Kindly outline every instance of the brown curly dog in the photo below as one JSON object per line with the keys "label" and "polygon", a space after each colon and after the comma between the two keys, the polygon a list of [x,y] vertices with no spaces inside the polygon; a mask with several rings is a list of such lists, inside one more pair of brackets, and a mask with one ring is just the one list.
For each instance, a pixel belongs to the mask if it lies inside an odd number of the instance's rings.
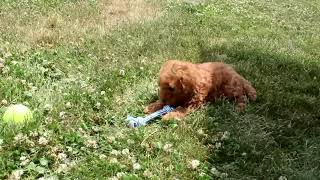
{"label": "brown curly dog", "polygon": [[230,66],[221,62],[211,62],[199,64],[193,64],[193,63],[175,60],[168,60],[163,65],[160,71],[159,85],[160,87],[160,100],[156,101],[145,108],[144,112],[148,114],[156,111],[160,109],[165,105],[172,105],[176,107],[176,110],[165,115],[162,119],[181,119],[188,113],[200,107],[207,102],[215,100],[220,97],[226,97],[235,100],[237,105],[236,110],[240,112],[244,110],[245,106],[246,97],[253,101],[256,101],[256,91],[252,86],[250,82],[245,79],[240,75]]}

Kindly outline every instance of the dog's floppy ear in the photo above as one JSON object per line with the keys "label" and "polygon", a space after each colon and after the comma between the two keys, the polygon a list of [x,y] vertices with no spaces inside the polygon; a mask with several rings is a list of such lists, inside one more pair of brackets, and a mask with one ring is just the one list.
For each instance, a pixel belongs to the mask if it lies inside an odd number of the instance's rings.
{"label": "dog's floppy ear", "polygon": [[174,64],[172,69],[173,73],[177,76],[178,80],[184,90],[188,85],[190,80],[190,75],[188,70],[188,66],[187,65],[179,64]]}

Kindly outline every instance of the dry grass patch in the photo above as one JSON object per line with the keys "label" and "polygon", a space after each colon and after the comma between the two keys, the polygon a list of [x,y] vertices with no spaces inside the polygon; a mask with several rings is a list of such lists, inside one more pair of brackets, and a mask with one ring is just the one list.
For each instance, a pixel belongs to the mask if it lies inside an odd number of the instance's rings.
{"label": "dry grass patch", "polygon": [[120,1],[116,0],[104,0],[102,1],[101,1],[99,6],[101,7],[101,16],[103,17],[104,21],[105,24],[113,26],[116,25],[123,23],[129,23],[136,22],[147,19],[150,20],[156,17],[157,16],[157,12],[159,12],[159,7],[154,3],[148,2],[144,0],[134,0],[136,1],[128,0],[124,0]]}
{"label": "dry grass patch", "polygon": [[[50,46],[61,43],[81,43],[84,38],[89,37],[95,39],[99,38],[113,29],[118,28],[120,25],[127,24],[137,23],[156,18],[159,14],[161,8],[155,3],[144,0],[135,0],[137,1],[124,0],[120,1],[116,0],[101,0],[95,3],[91,3],[87,1],[82,1],[75,3],[70,3],[62,6],[62,7],[51,10],[44,14],[34,14],[28,9],[24,9],[25,13],[9,12],[5,12],[3,16],[0,17],[0,31],[2,34],[14,39],[26,46],[48,45]],[[9,34],[6,32],[12,32]]]}

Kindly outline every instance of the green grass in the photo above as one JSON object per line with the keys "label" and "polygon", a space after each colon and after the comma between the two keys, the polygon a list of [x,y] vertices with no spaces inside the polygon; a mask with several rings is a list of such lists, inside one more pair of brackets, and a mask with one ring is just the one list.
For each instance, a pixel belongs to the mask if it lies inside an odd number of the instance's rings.
{"label": "green grass", "polygon": [[[196,3],[177,1],[142,1],[110,1],[96,0],[84,1],[22,1],[5,0],[0,3],[0,60],[5,62],[0,75],[0,116],[9,104],[24,103],[33,110],[36,121],[21,127],[12,128],[0,122],[0,179],[12,177],[21,169],[23,179],[48,178],[77,179],[104,179],[108,178],[131,179],[225,179],[276,179],[280,177],[290,179],[320,179],[320,173],[320,36],[320,2],[315,0],[265,1],[240,0],[210,1]],[[208,105],[188,116],[182,121],[165,123],[159,122],[137,129],[127,129],[125,121],[127,114],[142,115],[143,108],[157,97],[157,77],[160,66],[167,58],[201,62],[220,60],[231,64],[256,87],[258,95],[257,102],[249,104],[245,112],[240,114],[235,112],[232,102],[222,100]],[[195,169],[190,169],[191,160],[198,160],[201,164]]]}

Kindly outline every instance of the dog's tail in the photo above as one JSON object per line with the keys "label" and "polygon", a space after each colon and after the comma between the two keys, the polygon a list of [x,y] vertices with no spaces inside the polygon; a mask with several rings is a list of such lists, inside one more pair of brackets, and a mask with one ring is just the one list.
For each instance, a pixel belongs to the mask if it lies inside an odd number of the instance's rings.
{"label": "dog's tail", "polygon": [[257,96],[255,88],[252,86],[250,82],[244,79],[244,88],[246,96],[252,101],[256,101]]}

